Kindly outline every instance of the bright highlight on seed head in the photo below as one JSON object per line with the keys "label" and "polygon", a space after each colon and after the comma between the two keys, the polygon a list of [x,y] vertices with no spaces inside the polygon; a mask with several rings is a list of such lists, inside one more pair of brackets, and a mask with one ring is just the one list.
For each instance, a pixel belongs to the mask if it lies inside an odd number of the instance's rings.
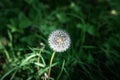
{"label": "bright highlight on seed head", "polygon": [[70,46],[71,41],[69,35],[63,30],[56,30],[52,32],[49,36],[48,41],[49,45],[54,51],[59,52],[63,52],[67,50]]}

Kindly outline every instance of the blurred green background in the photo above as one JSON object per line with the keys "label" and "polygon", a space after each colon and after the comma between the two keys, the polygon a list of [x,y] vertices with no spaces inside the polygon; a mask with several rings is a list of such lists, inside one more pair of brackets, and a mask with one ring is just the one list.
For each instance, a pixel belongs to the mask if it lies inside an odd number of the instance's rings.
{"label": "blurred green background", "polygon": [[[53,51],[49,48],[48,43],[48,35],[54,30],[58,29],[62,29],[66,30],[69,34],[71,38],[71,47],[66,51],[62,53],[56,53],[51,73],[51,80],[120,80],[120,0],[0,0],[0,80],[45,80],[41,78],[43,78],[47,72],[51,55]],[[41,51],[40,63],[37,63],[38,56],[34,55],[40,52]],[[37,70],[38,65],[40,69]]]}

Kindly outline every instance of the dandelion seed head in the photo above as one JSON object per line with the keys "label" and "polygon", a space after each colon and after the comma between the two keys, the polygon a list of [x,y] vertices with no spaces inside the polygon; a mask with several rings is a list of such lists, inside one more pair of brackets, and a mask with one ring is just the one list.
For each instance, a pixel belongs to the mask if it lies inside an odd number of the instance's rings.
{"label": "dandelion seed head", "polygon": [[58,52],[62,52],[66,51],[69,47],[71,42],[69,35],[63,30],[56,30],[52,32],[49,36],[48,41],[49,45],[54,51]]}

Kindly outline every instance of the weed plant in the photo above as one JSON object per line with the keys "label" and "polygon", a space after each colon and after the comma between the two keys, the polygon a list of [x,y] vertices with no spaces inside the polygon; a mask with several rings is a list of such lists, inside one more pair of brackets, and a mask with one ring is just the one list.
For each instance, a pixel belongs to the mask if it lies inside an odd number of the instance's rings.
{"label": "weed plant", "polygon": [[120,80],[120,0],[0,0],[0,80],[47,80],[48,78],[49,63],[53,52],[50,48],[48,44],[48,37],[51,32],[57,29],[62,29],[68,32],[70,36],[71,40],[71,44],[70,48],[66,51],[61,53],[56,53],[51,66],[51,71],[50,80]]}

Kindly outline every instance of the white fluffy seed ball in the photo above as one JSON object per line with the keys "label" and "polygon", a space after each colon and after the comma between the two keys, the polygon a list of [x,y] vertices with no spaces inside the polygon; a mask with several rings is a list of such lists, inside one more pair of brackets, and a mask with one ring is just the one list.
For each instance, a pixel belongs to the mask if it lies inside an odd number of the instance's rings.
{"label": "white fluffy seed ball", "polygon": [[69,35],[63,30],[56,30],[52,32],[49,36],[48,41],[49,45],[54,51],[59,52],[63,52],[67,50],[70,46],[71,41]]}

